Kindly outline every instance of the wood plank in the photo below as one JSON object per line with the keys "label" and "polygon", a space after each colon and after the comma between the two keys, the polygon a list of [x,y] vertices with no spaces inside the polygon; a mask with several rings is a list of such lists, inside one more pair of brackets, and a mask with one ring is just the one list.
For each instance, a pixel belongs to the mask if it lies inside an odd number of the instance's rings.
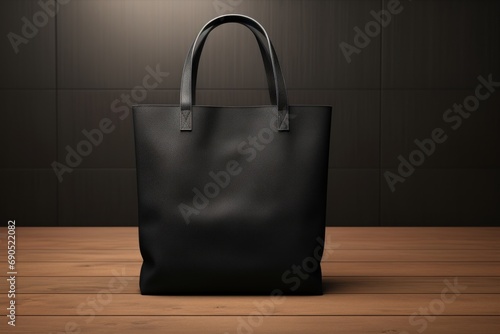
{"label": "wood plank", "polygon": [[[382,297],[378,294],[328,294],[320,296],[285,296],[280,297],[279,303],[273,303],[270,296],[146,296],[135,294],[111,294],[104,290],[94,295],[84,294],[22,294],[16,295],[16,315],[71,315],[88,314],[91,310],[102,315],[237,315],[244,316],[256,311],[258,306],[264,304],[274,309],[271,315],[404,315],[408,316],[421,308],[434,307],[442,311],[441,315],[500,315],[500,294],[461,294],[452,302],[445,304],[441,299],[441,294],[387,294]],[[7,297],[4,293],[0,298],[0,305],[7,305]],[[2,314],[6,315],[6,310],[2,309]],[[452,298],[453,293],[446,296]]]}
{"label": "wood plank", "polygon": [[[420,315],[411,322],[410,315],[422,308],[445,305],[444,313],[426,324],[425,333],[498,333],[500,329],[500,248],[498,244],[499,228],[328,228],[327,233],[333,241],[326,246],[335,251],[323,261],[325,296],[286,297],[262,323],[251,331],[263,333],[332,333],[332,328],[341,333],[401,334],[419,332],[425,318]],[[138,278],[141,262],[137,241],[137,228],[22,228],[18,229],[17,326],[14,331],[4,322],[0,324],[0,332],[63,332],[65,324],[74,321],[82,333],[159,333],[170,332],[237,333],[239,324],[253,312],[258,312],[255,303],[263,303],[271,299],[267,296],[144,296],[139,295]],[[441,304],[442,292],[446,285],[445,279],[452,283],[456,278],[461,287],[461,293],[453,303]],[[95,318],[89,319],[91,301],[102,302]],[[7,295],[0,294],[0,305],[7,304]],[[6,291],[6,282],[3,278],[0,282],[0,291]],[[0,260],[5,260],[5,254],[0,254]],[[76,316],[83,311],[87,316]],[[3,243],[5,234],[0,239]]]}
{"label": "wood plank", "polygon": [[[327,227],[326,248],[333,249],[426,249],[432,250],[449,249],[500,249],[500,228],[494,227],[369,227],[358,228],[335,227]],[[18,249],[138,249],[137,227],[17,227]],[[6,228],[2,227],[0,231],[2,240],[6,238]]]}
{"label": "wood plank", "polygon": [[[491,277],[500,276],[500,262],[323,262],[322,267],[324,276],[399,276],[408,277],[415,276],[419,277],[424,276],[489,276]],[[111,276],[115,272],[123,276],[138,276],[142,262],[19,262],[17,265],[18,276]],[[0,276],[6,276],[6,272],[0,272]]]}
{"label": "wood plank", "polygon": [[485,249],[481,250],[469,249],[452,250],[446,251],[440,250],[418,249],[392,249],[388,250],[382,249],[363,250],[357,249],[351,249],[347,250],[341,249],[335,249],[332,253],[326,260],[326,262],[347,262],[370,261],[378,262],[381,261],[392,261],[397,262],[401,261],[414,262],[466,262],[470,261],[481,262],[500,261],[500,250],[494,249]]}
{"label": "wood plank", "polygon": [[[133,262],[142,261],[142,258],[139,249],[122,249],[118,250],[114,249],[96,250],[84,250],[86,251],[72,249],[61,251],[63,250],[45,249],[38,250],[30,249],[20,249],[16,252],[16,256],[19,262],[128,262]],[[0,261],[7,258],[6,252],[2,252],[6,254],[0,254]]]}
{"label": "wood plank", "polygon": [[[470,261],[483,262],[500,261],[500,250],[493,249],[483,250],[456,250],[445,252],[441,250],[412,249],[394,250],[353,250],[335,249],[330,256],[326,256],[324,260],[326,262],[391,261],[404,261],[413,262],[417,261],[434,262],[456,262]],[[139,249],[126,249],[118,250],[114,249],[98,250],[87,250],[83,252],[80,250],[46,250],[20,249],[16,252],[18,261],[39,262],[114,262],[130,261],[135,262],[142,260]],[[0,253],[0,261],[5,261],[7,257],[6,252]]]}
{"label": "wood plank", "polygon": [[[348,334],[394,334],[417,333],[419,329],[425,330],[425,334],[469,334],[473,333],[490,334],[498,334],[500,330],[500,317],[494,316],[472,316],[468,317],[452,316],[438,316],[433,322],[426,322],[420,317],[414,320],[419,322],[414,325],[409,324],[408,316],[304,316],[300,317],[272,316],[251,318],[230,316],[98,316],[87,322],[91,318],[79,316],[18,316],[17,321],[17,326],[8,328],[4,321],[0,324],[0,331],[7,333],[89,333],[106,334],[110,333],[131,334],[144,333],[161,334],[168,333],[189,334],[195,333],[218,334],[250,333],[269,334],[302,334],[306,333],[325,334],[337,333]],[[65,327],[74,329],[65,331]]]}
{"label": "wood plank", "polygon": [[[418,333],[419,328],[425,330],[425,334],[469,334],[473,333],[490,334],[498,334],[500,330],[500,317],[496,316],[439,316],[431,322],[426,322],[420,317],[414,320],[419,322],[414,325],[410,324],[408,316],[270,316],[254,319],[246,317],[230,316],[97,316],[90,320],[89,316],[18,316],[17,321],[17,326],[8,328],[4,320],[0,325],[0,331],[6,333],[60,333],[64,332],[77,333],[111,333],[130,334],[145,333],[162,334],[166,333],[189,334],[195,333],[218,334],[225,333],[229,334],[240,333],[281,334],[302,334],[306,333],[325,334],[337,333],[348,334],[387,334]],[[74,331],[67,331],[64,326],[73,327]]]}
{"label": "wood plank", "polygon": [[[427,294],[440,293],[445,286],[445,280],[454,282],[455,277],[323,277],[324,294],[394,294],[423,293]],[[33,294],[48,293],[94,294],[109,287],[113,282],[113,277],[66,277],[55,278],[51,277],[17,277],[17,293],[29,293]],[[458,284],[468,286],[462,293],[467,294],[492,293],[500,294],[500,277],[459,277]],[[139,277],[126,277],[127,283],[119,293],[139,294]]]}

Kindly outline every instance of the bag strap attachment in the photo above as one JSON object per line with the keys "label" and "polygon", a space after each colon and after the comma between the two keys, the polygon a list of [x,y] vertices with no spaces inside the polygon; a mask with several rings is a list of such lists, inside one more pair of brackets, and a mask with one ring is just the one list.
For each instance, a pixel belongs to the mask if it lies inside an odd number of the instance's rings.
{"label": "bag strap attachment", "polygon": [[250,29],[255,36],[259,46],[265,67],[271,101],[271,103],[277,107],[277,127],[279,131],[289,131],[289,121],[287,95],[284,80],[276,53],[268,35],[264,28],[255,20],[247,16],[241,15],[231,14],[217,17],[206,24],[199,33],[190,49],[185,62],[182,77],[180,95],[181,108],[180,115],[180,131],[192,131],[192,107],[195,102],[195,95],[197,76],[199,61],[204,44],[210,32],[220,25],[227,23],[236,23],[241,24]]}

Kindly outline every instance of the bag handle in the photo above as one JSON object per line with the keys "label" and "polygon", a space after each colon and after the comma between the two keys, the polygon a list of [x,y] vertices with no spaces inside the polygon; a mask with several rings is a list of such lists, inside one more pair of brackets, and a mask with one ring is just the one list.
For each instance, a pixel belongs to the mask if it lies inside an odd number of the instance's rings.
{"label": "bag handle", "polygon": [[[269,89],[269,93],[272,105],[277,105],[276,92],[274,85],[274,79],[271,62],[271,57],[268,49],[267,48],[267,41],[263,35],[257,30],[252,27],[248,27],[253,33],[257,41],[263,61]],[[196,105],[196,90],[198,66],[202,50],[198,50],[203,47],[206,41],[205,36],[211,31],[206,31],[199,37],[204,43],[198,43],[193,52],[189,51],[187,59],[191,59],[191,54],[193,54],[193,60],[191,78],[192,76],[191,82],[192,104]],[[278,82],[278,87],[284,87],[280,90],[286,93],[286,88],[280,66],[278,61],[276,63],[276,67]],[[274,58],[278,60],[273,44],[271,41],[271,46]],[[183,74],[184,75],[189,76],[187,69]]]}
{"label": "bag handle", "polygon": [[[209,33],[218,26],[227,23],[239,23],[249,28],[254,34],[259,44],[263,58],[269,85],[270,94],[274,95],[275,99],[271,98],[271,101],[277,105],[278,121],[277,127],[279,131],[289,131],[289,126],[288,107],[286,90],[284,81],[274,48],[265,29],[256,21],[249,17],[242,15],[231,14],[220,16],[208,22],[201,30],[191,47],[185,62],[184,67],[181,84],[180,99],[181,103],[180,120],[180,127],[181,131],[188,131],[192,130],[192,110],[195,94],[195,90],[196,74],[198,67],[199,60],[203,46]],[[265,36],[265,44],[262,36]]]}

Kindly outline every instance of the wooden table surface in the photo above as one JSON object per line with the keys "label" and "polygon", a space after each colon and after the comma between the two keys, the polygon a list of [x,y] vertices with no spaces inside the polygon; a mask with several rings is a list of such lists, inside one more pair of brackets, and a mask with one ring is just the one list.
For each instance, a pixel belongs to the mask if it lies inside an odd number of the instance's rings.
{"label": "wooden table surface", "polygon": [[139,292],[138,282],[141,260],[138,248],[137,227],[18,227],[16,231],[16,327],[7,325],[6,308],[8,304],[6,228],[1,228],[1,260],[0,305],[3,314],[0,324],[0,333],[245,333],[365,333],[382,334],[435,333],[466,334],[500,333],[500,228],[327,228],[327,250],[323,264],[325,294],[321,296],[305,296],[287,297],[276,305],[267,296],[142,296]]}

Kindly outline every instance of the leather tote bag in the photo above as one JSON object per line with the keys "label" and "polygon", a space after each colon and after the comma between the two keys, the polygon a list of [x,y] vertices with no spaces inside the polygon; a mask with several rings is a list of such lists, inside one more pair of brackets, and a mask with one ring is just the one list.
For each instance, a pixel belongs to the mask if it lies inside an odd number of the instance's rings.
{"label": "leather tote bag", "polygon": [[[200,31],[188,53],[183,70],[180,93],[180,105],[137,105],[133,107],[139,215],[139,240],[143,263],[140,275],[141,294],[154,295],[207,294],[322,294],[321,260],[324,244],[327,177],[331,110],[329,106],[288,106],[286,87],[276,53],[267,33],[257,21],[242,15],[224,15],[211,20]],[[262,55],[267,75],[271,105],[237,107],[196,105],[195,98],[197,69],[203,46],[210,32],[215,28],[225,23],[237,23],[249,28],[255,36]]]}

